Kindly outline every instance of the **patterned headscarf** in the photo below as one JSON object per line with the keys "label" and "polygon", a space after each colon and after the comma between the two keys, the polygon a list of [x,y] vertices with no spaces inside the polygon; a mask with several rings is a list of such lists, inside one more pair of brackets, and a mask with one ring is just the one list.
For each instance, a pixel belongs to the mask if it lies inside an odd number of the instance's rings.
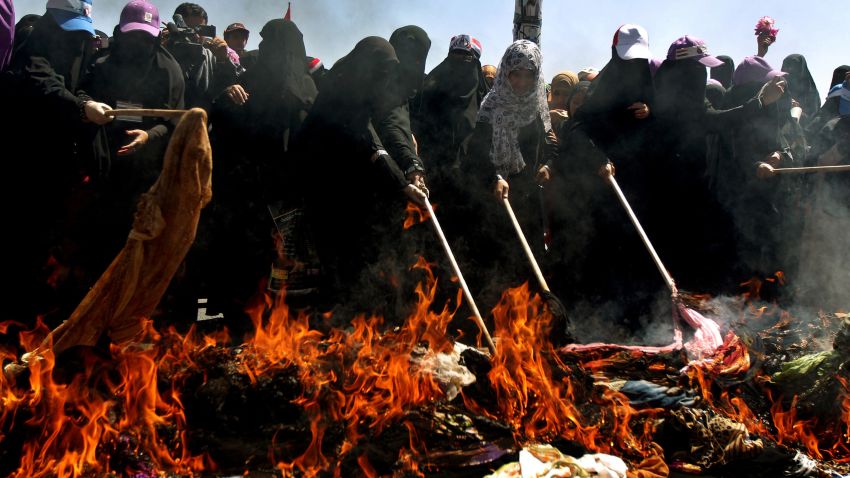
{"label": "patterned headscarf", "polygon": [[[509,46],[501,60],[493,87],[484,99],[478,114],[478,120],[488,122],[493,127],[493,138],[490,157],[499,174],[514,174],[522,171],[525,165],[520,149],[518,139],[519,129],[539,118],[543,121],[544,129],[548,131],[551,127],[545,83],[541,75],[542,57],[539,47],[534,43],[527,40],[518,40]],[[510,72],[524,69],[533,71],[536,84],[525,95],[519,96],[514,93],[508,78]]]}

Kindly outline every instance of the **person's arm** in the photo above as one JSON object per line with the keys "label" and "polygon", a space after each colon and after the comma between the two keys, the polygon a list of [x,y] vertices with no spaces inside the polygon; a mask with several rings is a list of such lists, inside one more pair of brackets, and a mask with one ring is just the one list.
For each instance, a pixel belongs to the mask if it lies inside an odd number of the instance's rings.
{"label": "person's arm", "polygon": [[777,101],[785,92],[786,85],[785,80],[781,77],[777,77],[764,85],[757,95],[742,105],[731,109],[723,110],[716,110],[710,107],[706,99],[706,113],[703,124],[708,132],[719,132],[723,130],[727,130],[731,127],[733,128],[756,117],[765,107],[770,105]]}
{"label": "person's arm", "polygon": [[212,77],[210,80],[210,89],[209,94],[211,99],[214,99],[230,86],[238,83],[239,74],[241,69],[230,60],[227,54],[227,45],[222,39],[216,38],[211,41],[209,47],[212,54],[208,58],[211,62]]}
{"label": "person's arm", "polygon": [[378,173],[382,178],[382,182],[386,184],[389,188],[401,190],[408,186],[408,181],[396,162],[385,148],[380,137],[371,123],[368,128],[369,140],[370,144],[368,149],[371,151],[370,160]]}
{"label": "person's arm", "polygon": [[371,136],[371,146],[374,151],[371,156],[370,159],[377,172],[382,178],[382,182],[386,184],[390,188],[402,192],[408,200],[423,207],[428,194],[426,189],[420,187],[420,185],[411,184],[401,170],[396,162],[384,148],[378,135],[370,121],[368,129]]}
{"label": "person's arm", "polygon": [[24,68],[22,86],[30,91],[32,95],[43,98],[54,113],[73,121],[79,121],[85,118],[84,111],[84,104],[92,99],[84,94],[79,96],[66,88],[63,78],[54,71],[48,60],[42,57],[31,57]]}
{"label": "person's arm", "polygon": [[762,111],[763,107],[758,98],[752,98],[742,105],[730,109],[722,110],[716,110],[706,102],[706,113],[704,117],[703,125],[708,133],[717,133],[728,130],[753,119]]}
{"label": "person's arm", "polygon": [[553,167],[562,174],[594,174],[611,163],[606,155],[593,141],[581,125],[567,123],[561,130],[561,140],[558,145]]}
{"label": "person's arm", "polygon": [[409,108],[407,103],[394,108],[383,118],[377,121],[375,129],[387,151],[396,162],[407,178],[415,174],[424,174],[424,167],[416,151],[411,130]]}
{"label": "person's arm", "polygon": [[552,129],[550,129],[543,132],[543,157],[540,166],[537,170],[537,184],[546,184],[552,177],[555,162],[558,158],[558,137]]}
{"label": "person's arm", "polygon": [[467,175],[479,182],[479,186],[489,190],[499,199],[508,197],[509,189],[507,174],[497,169],[491,158],[493,132],[492,125],[485,121],[478,121],[469,139],[466,154],[462,167]]}

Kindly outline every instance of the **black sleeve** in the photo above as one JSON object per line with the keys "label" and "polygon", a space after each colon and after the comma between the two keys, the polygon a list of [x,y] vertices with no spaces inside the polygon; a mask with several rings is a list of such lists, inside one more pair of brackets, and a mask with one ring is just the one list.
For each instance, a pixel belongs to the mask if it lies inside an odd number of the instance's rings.
{"label": "black sleeve", "polygon": [[557,153],[553,168],[563,175],[574,174],[595,174],[601,167],[610,162],[605,153],[596,146],[584,128],[570,120],[562,125],[560,136],[560,142],[556,149]]}
{"label": "black sleeve", "polygon": [[222,62],[217,61],[213,55],[212,59],[213,69],[212,67],[213,76],[210,87],[210,98],[214,99],[230,86],[238,83],[239,72],[241,69],[236,66],[233,62],[228,59]]}
{"label": "black sleeve", "polygon": [[382,118],[377,120],[375,124],[375,130],[379,136],[382,143],[386,150],[398,165],[405,175],[418,171],[424,171],[423,165],[417,154],[412,135],[409,108],[408,104],[404,103],[392,109]]}
{"label": "black sleeve", "polygon": [[386,184],[388,188],[401,190],[408,185],[407,179],[397,163],[388,152],[383,145],[380,137],[371,122],[368,127],[369,141],[370,159],[377,171],[377,173],[381,178],[381,183]]}
{"label": "black sleeve", "polygon": [[73,121],[81,121],[80,111],[86,100],[85,96],[79,97],[65,87],[64,79],[55,72],[47,59],[35,56],[30,58],[29,62],[24,68],[23,87],[28,89],[33,96],[43,98],[54,113]]}
{"label": "black sleeve", "polygon": [[551,128],[544,131],[543,140],[543,153],[542,164],[539,166],[546,166],[550,168],[550,171],[554,170],[554,165],[557,159],[559,152],[558,138]]}
{"label": "black sleeve", "polygon": [[484,121],[479,121],[476,124],[467,147],[467,154],[463,164],[463,168],[468,175],[482,181],[485,185],[493,183],[497,178],[498,173],[490,157],[490,153],[492,148],[492,140],[493,132],[492,125]]}
{"label": "black sleeve", "polygon": [[761,101],[757,98],[753,98],[742,105],[731,109],[723,110],[715,110],[706,103],[707,109],[703,124],[707,133],[717,133],[734,128],[742,123],[751,119],[761,111],[762,107]]}

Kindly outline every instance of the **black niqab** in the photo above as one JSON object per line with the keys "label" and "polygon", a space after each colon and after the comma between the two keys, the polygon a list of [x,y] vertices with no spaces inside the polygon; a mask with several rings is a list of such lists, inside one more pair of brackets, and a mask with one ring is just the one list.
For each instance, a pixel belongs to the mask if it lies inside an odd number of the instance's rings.
{"label": "black niqab", "polygon": [[425,70],[426,58],[431,46],[431,42],[426,32],[421,27],[410,25],[398,29],[391,35],[389,42],[394,48],[400,64],[397,88],[404,101],[415,95],[417,91],[421,90]]}
{"label": "black niqab", "polygon": [[[387,104],[392,93],[389,87],[396,74],[399,63],[394,49],[388,41],[379,37],[367,37],[359,42],[350,53],[338,61],[329,72],[325,86],[318,96],[315,104],[305,122],[303,132],[299,137],[299,160],[306,169],[302,174],[324,178],[315,184],[315,192],[322,191],[323,201],[327,199],[328,189],[332,191],[335,184],[346,184],[360,180],[365,184],[373,182],[377,176],[367,167],[369,159],[377,149],[376,138],[371,121],[376,112]],[[363,194],[368,196],[372,193],[361,189]]]}
{"label": "black niqab", "polygon": [[376,112],[394,96],[391,87],[396,76],[399,62],[395,49],[387,40],[377,37],[367,37],[359,42],[352,51],[333,66],[298,139],[297,152],[307,217],[316,239],[316,247],[322,266],[322,294],[334,303],[351,305],[364,298],[353,293],[367,265],[375,260],[381,248],[380,241],[385,230],[396,230],[395,225],[389,225],[397,211],[393,202],[407,182],[397,165],[385,155],[374,154],[382,147],[372,126]]}
{"label": "black niqab", "polygon": [[734,62],[731,57],[724,55],[720,55],[715,58],[722,61],[724,64],[711,69],[711,78],[720,82],[722,86],[728,90],[732,84],[732,80],[735,68]]}
{"label": "black niqab", "polygon": [[256,129],[255,133],[278,145],[268,147],[288,149],[288,132],[292,132],[298,128],[303,118],[297,116],[302,112],[309,111],[317,95],[317,89],[309,73],[306,62],[306,52],[302,34],[294,22],[281,19],[275,19],[266,23],[260,34],[262,38],[256,64],[239,79],[250,96],[245,106],[246,124],[241,126]]}
{"label": "black niqab", "polygon": [[[296,99],[305,104],[311,104],[316,97],[317,91],[306,64],[306,52],[302,34],[294,22],[281,19],[275,19],[266,23],[260,33],[261,37],[257,62],[242,78],[241,82],[252,95],[257,95],[268,99],[272,97]],[[263,106],[261,101],[253,101],[254,105]]]}
{"label": "black niqab", "polygon": [[27,14],[20,18],[20,20],[16,23],[14,35],[13,51],[18,50],[28,37],[32,31],[35,24],[40,18],[40,15],[32,14]]}
{"label": "black niqab", "polygon": [[654,79],[656,88],[655,114],[664,121],[674,125],[699,120],[705,112],[706,67],[697,61],[687,60],[665,60],[660,67]]}
{"label": "black niqab", "polygon": [[713,83],[706,85],[705,94],[706,98],[715,110],[721,110],[724,104],[724,97],[726,93],[726,89],[721,85]]}
{"label": "black niqab", "polygon": [[813,78],[807,66],[806,58],[798,54],[793,54],[786,57],[783,61],[781,71],[788,73],[786,79],[791,97],[799,102],[807,119],[812,117],[816,114],[820,107],[820,96]]}
{"label": "black niqab", "polygon": [[850,66],[846,65],[841,65],[834,70],[831,82],[827,91],[831,90],[832,87],[843,82],[848,72],[850,72]]}
{"label": "black niqab", "polygon": [[[337,61],[329,72],[326,84],[327,88],[317,100],[317,109],[320,103],[324,105],[335,103],[349,107],[356,108],[370,105],[374,106],[376,99],[383,96],[391,82],[399,63],[397,55],[391,44],[385,39],[373,36],[362,39],[349,54]],[[333,110],[321,113],[333,116]],[[348,116],[342,113],[341,118]]]}
{"label": "black niqab", "polygon": [[[480,105],[488,90],[481,69],[480,62],[472,56],[464,56],[449,54],[447,58],[431,71],[425,79],[422,91],[421,102],[415,116],[416,120],[415,132],[420,139],[422,149],[434,158],[436,150],[449,149],[448,154],[453,160],[459,144],[473,132]],[[443,156],[438,151],[435,156]],[[451,147],[445,149],[443,145]]]}
{"label": "black niqab", "polygon": [[14,53],[10,69],[16,70],[24,69],[30,74],[37,74],[45,67],[50,68],[56,74],[62,77],[68,90],[74,92],[81,77],[85,62],[85,54],[87,49],[88,41],[91,37],[87,32],[77,31],[65,31],[56,22],[50,14],[45,14],[35,21],[33,28],[29,36]]}
{"label": "black niqab", "polygon": [[648,60],[644,59],[625,60],[620,58],[615,48],[612,46],[612,58],[592,82],[589,96],[576,114],[575,127],[580,128],[587,133],[589,137],[611,157],[627,155],[641,149],[641,135],[636,133],[646,124],[646,120],[638,120],[628,107],[637,102],[652,106],[654,102],[654,88]]}
{"label": "black niqab", "polygon": [[242,107],[235,106],[225,97],[216,102],[221,106],[215,111],[213,124],[221,125],[214,134],[224,161],[230,163],[228,169],[235,170],[239,168],[253,173],[242,172],[249,180],[244,183],[256,193],[255,184],[262,184],[263,196],[266,201],[290,189],[294,176],[291,163],[284,155],[289,151],[292,138],[300,128],[317,95],[316,87],[308,71],[302,34],[294,22],[281,19],[275,19],[266,23],[260,34],[262,38],[256,64],[240,78],[240,82],[249,95],[248,100]]}

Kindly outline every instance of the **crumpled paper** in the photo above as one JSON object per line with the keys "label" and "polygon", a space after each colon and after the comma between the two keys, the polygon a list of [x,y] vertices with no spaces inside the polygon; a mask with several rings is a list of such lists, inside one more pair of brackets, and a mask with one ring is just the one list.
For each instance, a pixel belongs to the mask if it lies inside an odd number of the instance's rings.
{"label": "crumpled paper", "polygon": [[456,342],[451,353],[436,353],[429,349],[422,356],[415,356],[410,360],[419,366],[421,371],[432,375],[442,387],[448,401],[453,400],[460,392],[462,388],[475,382],[476,378],[466,366],[460,364],[461,353],[470,347]]}
{"label": "crumpled paper", "polygon": [[626,478],[628,469],[626,463],[618,457],[604,454],[588,454],[577,459],[562,453],[556,448],[550,445],[535,444],[525,447],[519,454],[519,461],[505,465],[492,474],[484,478]]}

